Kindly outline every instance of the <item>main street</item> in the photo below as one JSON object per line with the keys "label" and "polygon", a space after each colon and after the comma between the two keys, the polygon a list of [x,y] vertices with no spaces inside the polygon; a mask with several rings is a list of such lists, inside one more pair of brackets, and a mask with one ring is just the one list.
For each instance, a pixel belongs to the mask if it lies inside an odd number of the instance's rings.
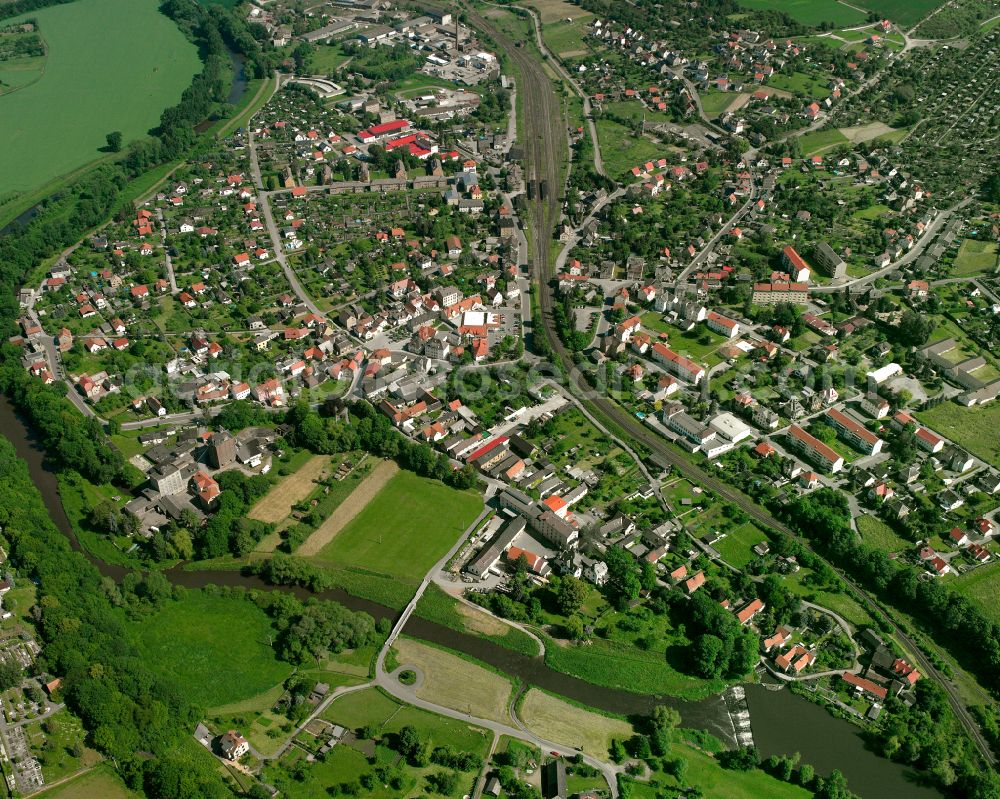
{"label": "main street", "polygon": [[[556,331],[553,310],[556,301],[550,247],[560,215],[560,196],[563,184],[559,167],[560,141],[565,139],[565,127],[555,90],[540,61],[513,42],[490,21],[473,11],[468,11],[469,22],[492,37],[499,47],[508,53],[521,79],[520,93],[525,132],[524,167],[528,180],[546,180],[549,191],[529,196],[526,220],[529,232],[533,273],[541,314],[541,328],[533,330],[533,336],[543,337],[564,372],[569,390],[590,413],[612,431],[646,449],[657,460],[739,508],[764,527],[797,539],[806,548],[825,561],[809,544],[771,514],[737,489],[708,473],[608,397],[593,391],[575,366],[572,354],[563,344]],[[944,677],[913,639],[902,630],[882,606],[848,575],[837,568],[852,595],[868,609],[886,617],[897,640],[912,653],[922,673],[942,686],[953,710],[987,763],[994,765],[996,760],[988,744],[953,683]]]}

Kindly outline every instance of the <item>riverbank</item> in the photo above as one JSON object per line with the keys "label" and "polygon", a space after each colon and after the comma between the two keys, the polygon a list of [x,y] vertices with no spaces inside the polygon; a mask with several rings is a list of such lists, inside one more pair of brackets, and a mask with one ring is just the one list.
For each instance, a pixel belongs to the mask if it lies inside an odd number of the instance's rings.
{"label": "riverbank", "polygon": [[[916,784],[909,771],[866,750],[858,728],[828,714],[821,708],[787,691],[771,691],[748,685],[747,696],[755,743],[764,755],[801,753],[803,762],[814,764],[820,774],[838,767],[846,776],[853,791],[862,797],[903,796],[926,799],[940,796],[936,791]],[[406,635],[466,654],[522,682],[603,712],[629,716],[647,716],[657,704],[667,704],[679,710],[684,727],[705,730],[721,740],[734,744],[733,724],[722,695],[695,702],[599,687],[550,669],[540,658],[528,656],[451,628],[412,615],[406,626]],[[7,398],[0,395],[0,428],[28,465],[29,472],[59,530],[79,549],[60,499],[56,477],[47,467],[42,453]],[[193,589],[221,585],[260,590],[283,590],[303,598],[313,595],[305,589],[269,586],[255,576],[224,570],[186,571],[176,568],[164,572],[172,583]],[[394,610],[336,589],[322,592],[319,597],[337,601],[353,610],[369,612],[375,619],[396,617]],[[104,575],[120,581],[129,570],[102,562],[88,555],[88,560]]]}

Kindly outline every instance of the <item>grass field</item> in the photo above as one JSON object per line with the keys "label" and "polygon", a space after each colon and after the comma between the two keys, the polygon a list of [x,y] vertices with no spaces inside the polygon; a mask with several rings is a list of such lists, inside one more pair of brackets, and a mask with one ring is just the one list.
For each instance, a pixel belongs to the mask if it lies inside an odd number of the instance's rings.
{"label": "grass field", "polygon": [[710,117],[719,115],[729,107],[734,101],[738,95],[713,89],[700,93],[702,107],[706,114]]}
{"label": "grass field", "polygon": [[291,665],[278,661],[268,640],[275,634],[266,615],[250,602],[239,598],[215,597],[193,591],[185,594],[181,600],[168,602],[161,610],[131,625],[141,654],[152,669],[184,690],[190,701],[205,708],[223,705],[262,693],[286,679],[292,671]]}
{"label": "grass field", "polygon": [[[813,793],[801,787],[780,781],[757,769],[745,772],[723,769],[714,758],[700,750],[686,744],[674,747],[672,755],[683,757],[687,762],[687,769],[683,783],[679,786],[696,785],[706,799],[784,799],[808,799]],[[654,799],[658,796],[669,795],[674,793],[658,793],[653,786],[637,782],[632,793],[633,799]],[[673,778],[658,772],[653,779],[665,786],[678,786]]]}
{"label": "grass field", "polygon": [[423,675],[423,681],[415,690],[419,698],[481,718],[510,723],[508,705],[512,686],[507,678],[454,654],[409,638],[399,638],[393,646],[400,665],[417,667]]}
{"label": "grass field", "polygon": [[577,53],[587,48],[584,43],[588,25],[594,16],[577,9],[577,13],[571,16],[572,22],[568,22],[566,17],[543,26],[543,38],[548,48],[558,55],[569,53]]}
{"label": "grass field", "polygon": [[746,8],[756,10],[778,10],[784,12],[797,21],[807,25],[815,26],[825,22],[832,22],[836,27],[862,24],[865,20],[865,15],[858,10],[832,0],[740,0],[740,5]]}
{"label": "grass field", "polygon": [[799,140],[803,155],[810,156],[843,144],[848,144],[849,140],[838,129],[828,129],[804,134]]}
{"label": "grass field", "polygon": [[315,555],[316,560],[335,569],[348,570],[391,579],[415,587],[431,567],[449,548],[472,522],[483,507],[481,496],[473,491],[459,492],[437,481],[420,477],[409,471],[401,471],[395,475],[364,509],[339,532],[334,539]]}
{"label": "grass field", "polygon": [[983,460],[995,466],[1000,466],[1000,403],[995,402],[983,407],[966,408],[951,402],[944,402],[930,410],[916,412],[918,419]]}
{"label": "grass field", "polygon": [[973,239],[967,239],[962,242],[951,273],[955,276],[965,276],[983,273],[994,272],[998,264],[998,246],[995,242],[981,241]]}
{"label": "grass field", "polygon": [[720,553],[726,561],[740,570],[757,557],[751,548],[760,542],[768,540],[765,534],[753,524],[749,522],[727,533],[726,537],[718,541],[713,545]]}
{"label": "grass field", "polygon": [[607,761],[612,738],[627,739],[633,735],[632,726],[627,722],[585,710],[532,687],[525,695],[518,708],[518,716],[530,730],[545,739],[570,747],[575,747],[594,757]]}
{"label": "grass field", "polygon": [[982,611],[996,624],[1000,624],[1000,564],[992,563],[985,566],[981,566],[951,582],[951,587],[955,590],[976,601]]}
{"label": "grass field", "polygon": [[100,766],[76,778],[34,795],[42,799],[93,799],[97,797],[104,799],[138,799],[139,795],[127,789],[118,777],[111,771],[110,767]]}
{"label": "grass field", "polygon": [[36,10],[29,15],[37,19],[49,49],[45,75],[33,85],[0,98],[0,117],[12,123],[0,126],[0,171],[3,191],[27,191],[100,156],[107,132],[121,130],[126,142],[142,136],[157,123],[163,107],[175,103],[199,66],[197,52],[170,19],[159,13],[155,0],[80,0],[74,3]]}
{"label": "grass field", "polygon": [[598,119],[596,123],[605,165],[610,177],[622,178],[632,167],[663,156],[664,147],[646,139],[634,137],[627,127],[608,119]]}
{"label": "grass field", "polygon": [[872,516],[865,515],[856,518],[856,525],[865,543],[887,553],[895,552],[912,547],[912,543],[900,537],[884,521]]}

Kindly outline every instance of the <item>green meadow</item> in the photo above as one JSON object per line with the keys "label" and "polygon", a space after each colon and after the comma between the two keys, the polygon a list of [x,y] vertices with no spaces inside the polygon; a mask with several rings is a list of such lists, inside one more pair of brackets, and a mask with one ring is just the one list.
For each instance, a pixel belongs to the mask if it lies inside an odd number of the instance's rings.
{"label": "green meadow", "polygon": [[143,136],[158,123],[162,109],[177,102],[200,66],[197,52],[171,20],[159,12],[156,0],[80,0],[72,3],[36,10],[27,15],[37,20],[48,48],[44,75],[32,85],[0,97],[0,204],[17,193],[29,192],[101,156],[107,132],[121,130],[126,142]]}

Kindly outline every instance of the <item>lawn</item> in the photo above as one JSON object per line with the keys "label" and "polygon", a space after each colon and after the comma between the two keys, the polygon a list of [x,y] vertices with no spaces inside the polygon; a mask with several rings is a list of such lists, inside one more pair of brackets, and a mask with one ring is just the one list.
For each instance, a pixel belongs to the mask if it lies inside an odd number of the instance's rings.
{"label": "lawn", "polygon": [[144,135],[157,124],[162,108],[177,102],[200,65],[196,50],[171,20],[159,12],[155,0],[80,0],[74,3],[35,10],[27,16],[37,19],[49,49],[44,76],[33,85],[0,98],[0,117],[11,123],[0,126],[0,172],[3,176],[3,191],[29,191],[100,156],[107,132],[121,130],[126,143]]}
{"label": "lawn", "polygon": [[635,166],[664,156],[663,146],[641,137],[634,137],[629,129],[623,125],[608,119],[598,119],[596,123],[606,168],[611,177],[622,178]]}
{"label": "lawn", "polygon": [[865,543],[887,553],[896,552],[912,547],[912,543],[900,537],[883,521],[873,516],[864,515],[856,518],[856,524]]}
{"label": "lawn", "polygon": [[939,433],[952,440],[983,460],[995,466],[1000,466],[1000,403],[995,402],[982,407],[966,408],[947,401],[928,410],[916,412],[917,418]]}
{"label": "lawn", "polygon": [[612,738],[627,740],[633,735],[633,728],[628,722],[585,710],[553,696],[537,688],[531,688],[524,696],[518,708],[518,716],[529,729],[540,737],[561,745],[580,749],[587,754],[604,761],[608,758]]}
{"label": "lawn", "polygon": [[315,555],[316,560],[334,569],[386,578],[414,588],[430,569],[458,539],[461,533],[471,524],[483,507],[481,495],[473,491],[460,492],[441,483],[404,470],[397,473],[363,510],[338,533],[335,538]]}
{"label": "lawn", "polygon": [[734,101],[738,95],[713,89],[700,93],[702,108],[709,117],[717,116],[727,109]]}
{"label": "lawn", "polygon": [[340,67],[349,57],[343,51],[339,44],[319,44],[314,46],[312,54],[310,58],[310,63],[313,73],[318,74],[330,74]]}
{"label": "lawn", "polygon": [[100,766],[74,779],[41,793],[35,794],[40,799],[93,799],[97,797],[104,799],[138,799],[139,795],[129,791],[109,767]]}
{"label": "lawn", "polygon": [[800,137],[799,141],[803,155],[810,156],[832,148],[838,145],[844,145],[849,144],[849,140],[838,130],[834,128],[833,129],[821,130],[807,133]]}
{"label": "lawn", "polygon": [[951,582],[951,587],[956,591],[967,596],[978,604],[981,610],[996,624],[1000,624],[1000,566],[995,562],[984,566],[979,567]]}
{"label": "lawn", "polygon": [[725,537],[719,540],[713,545],[728,563],[739,569],[743,568],[758,556],[751,549],[755,545],[767,540],[767,536],[753,524],[748,522],[728,532]]}
{"label": "lawn", "polygon": [[738,0],[743,7],[755,10],[776,10],[784,12],[797,21],[806,25],[817,26],[821,23],[830,22],[836,27],[863,24],[866,16],[856,9],[832,0]]}
{"label": "lawn", "polygon": [[564,18],[549,24],[543,25],[543,38],[547,47],[557,55],[577,53],[587,48],[584,43],[588,25],[594,15],[587,13],[579,14],[579,9],[576,10],[579,15],[573,14],[571,22]]}
{"label": "lawn", "polygon": [[707,366],[713,366],[723,359],[716,354],[717,349],[728,340],[722,335],[711,330],[707,326],[699,325],[690,331],[686,332],[676,328],[670,331],[667,345],[677,353],[693,359]]}
{"label": "lawn", "polygon": [[787,91],[808,99],[816,99],[824,97],[828,94],[828,88],[825,80],[800,71],[796,71],[788,74],[777,73],[770,79],[769,86]]}
{"label": "lawn", "polygon": [[955,260],[951,275],[958,276],[965,276],[995,271],[998,263],[998,245],[994,242],[981,241],[973,239],[966,239],[962,243]]}
{"label": "lawn", "polygon": [[235,702],[261,693],[284,681],[293,670],[292,666],[277,659],[270,644],[274,632],[267,616],[249,601],[240,598],[216,597],[201,592],[189,591],[179,600],[169,600],[160,611],[129,624],[141,656],[161,676],[174,682],[194,704],[209,707]]}

